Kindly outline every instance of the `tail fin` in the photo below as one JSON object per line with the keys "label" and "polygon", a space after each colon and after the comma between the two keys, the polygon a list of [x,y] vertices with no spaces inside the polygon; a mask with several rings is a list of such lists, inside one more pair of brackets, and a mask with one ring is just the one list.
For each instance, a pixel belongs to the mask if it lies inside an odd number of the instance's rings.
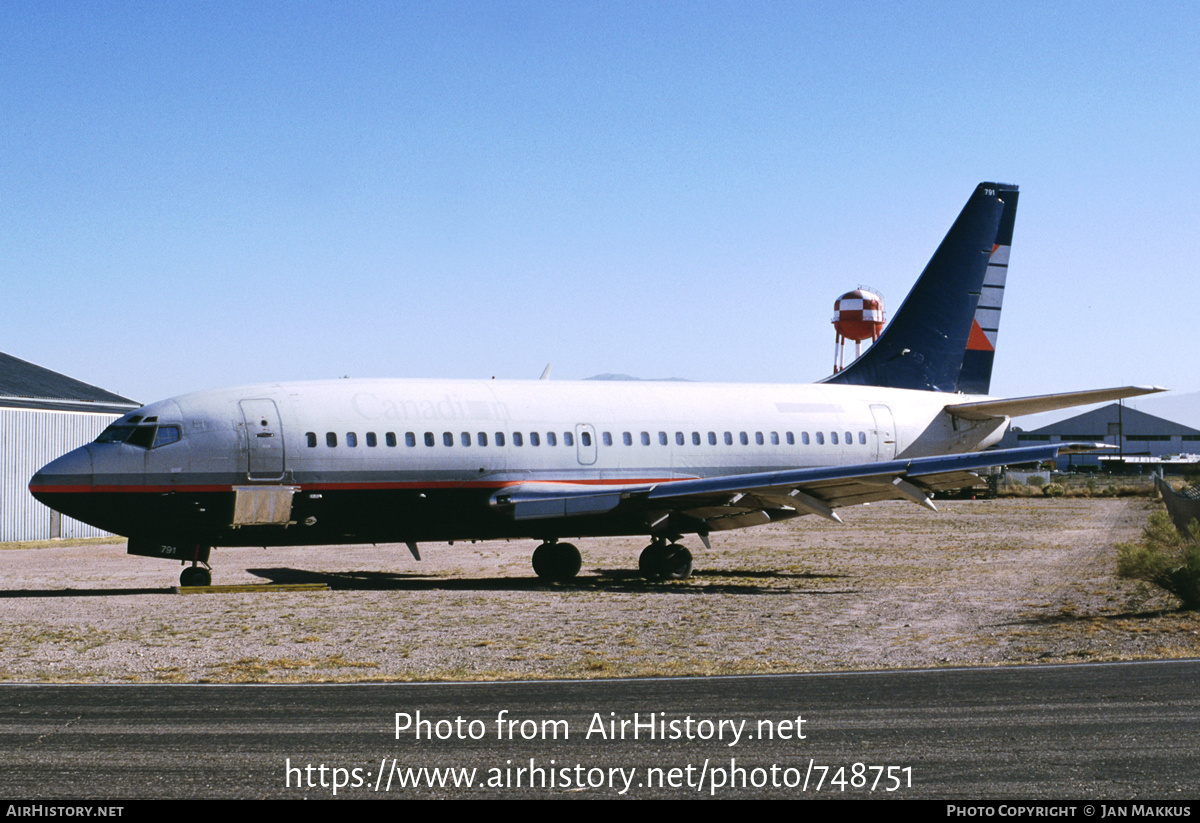
{"label": "tail fin", "polygon": [[901,306],[880,337],[861,358],[823,382],[949,392],[986,393],[989,386],[1018,194],[1017,186],[994,183],[980,183]]}

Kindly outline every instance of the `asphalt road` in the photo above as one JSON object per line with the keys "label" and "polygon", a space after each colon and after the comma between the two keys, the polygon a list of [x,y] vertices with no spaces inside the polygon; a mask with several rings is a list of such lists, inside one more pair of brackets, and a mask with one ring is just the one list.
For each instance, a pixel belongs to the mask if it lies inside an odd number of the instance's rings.
{"label": "asphalt road", "polygon": [[1200,797],[1200,660],[1137,663],[749,677],[538,682],[288,686],[0,686],[0,796],[34,799],[329,797],[345,797],[808,797],[1185,801]]}

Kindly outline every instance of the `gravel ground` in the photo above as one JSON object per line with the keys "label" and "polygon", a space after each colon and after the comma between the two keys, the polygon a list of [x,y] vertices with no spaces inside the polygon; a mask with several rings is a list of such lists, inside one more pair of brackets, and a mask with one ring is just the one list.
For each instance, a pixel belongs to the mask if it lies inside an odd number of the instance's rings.
{"label": "gravel ground", "polygon": [[534,541],[422,546],[423,561],[415,562],[403,546],[359,546],[310,549],[216,549],[213,554],[215,584],[328,583],[331,591],[293,592],[270,590],[179,595],[171,588],[180,570],[171,562],[126,556],[123,543],[11,544],[0,551],[0,570],[9,586],[0,592],[0,680],[17,682],[276,682],[600,677],[835,670],[1196,656],[1200,651],[1200,616],[1175,612],[1173,599],[1115,576],[1115,543],[1137,539],[1153,505],[1147,499],[940,501],[937,515],[903,502],[843,509],[844,527],[814,517],[713,536],[713,552],[691,539],[698,574],[688,581],[647,585],[632,572],[644,539],[581,539],[585,569],[571,586],[541,586],[528,567]]}

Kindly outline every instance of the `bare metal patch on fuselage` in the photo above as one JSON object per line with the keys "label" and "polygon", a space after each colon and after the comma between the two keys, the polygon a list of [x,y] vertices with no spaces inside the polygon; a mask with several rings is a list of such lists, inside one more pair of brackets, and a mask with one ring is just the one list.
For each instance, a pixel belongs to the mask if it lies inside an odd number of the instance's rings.
{"label": "bare metal patch on fuselage", "polygon": [[234,487],[235,499],[233,520],[231,526],[261,525],[288,525],[290,521],[293,497],[298,488],[289,486],[257,486],[253,487]]}

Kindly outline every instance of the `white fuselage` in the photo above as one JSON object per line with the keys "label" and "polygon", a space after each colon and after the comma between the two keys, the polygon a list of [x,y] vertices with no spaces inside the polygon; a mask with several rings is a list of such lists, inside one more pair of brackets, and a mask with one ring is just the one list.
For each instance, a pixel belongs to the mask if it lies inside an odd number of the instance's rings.
{"label": "white fuselage", "polygon": [[590,484],[606,487],[697,478],[725,478],[786,469],[849,466],[977,451],[999,440],[1008,424],[1005,418],[970,423],[945,413],[945,405],[979,398],[941,393],[861,386],[612,381],[347,380],[266,384],[193,393],[150,404],[124,417],[97,440],[45,466],[31,482],[31,491],[47,505],[104,529],[160,544],[246,545],[429,541],[499,537],[542,537],[645,533],[645,519],[622,512],[529,523],[505,514],[492,495],[527,484]]}
{"label": "white fuselage", "polygon": [[[493,479],[602,480],[712,476],[794,467],[828,466],[981,450],[1001,438],[1007,421],[970,425],[943,412],[945,404],[981,398],[927,392],[856,386],[612,381],[557,382],[551,381],[344,380],[328,382],[260,385],[186,395],[172,401],[184,421],[204,420],[211,435],[225,429],[208,451],[199,437],[188,460],[219,471],[245,472],[247,443],[254,444],[252,421],[245,421],[239,402],[270,399],[278,409],[284,474],[297,481],[333,474],[348,480],[401,472],[407,480]],[[172,408],[158,415],[161,423],[172,419]]]}

